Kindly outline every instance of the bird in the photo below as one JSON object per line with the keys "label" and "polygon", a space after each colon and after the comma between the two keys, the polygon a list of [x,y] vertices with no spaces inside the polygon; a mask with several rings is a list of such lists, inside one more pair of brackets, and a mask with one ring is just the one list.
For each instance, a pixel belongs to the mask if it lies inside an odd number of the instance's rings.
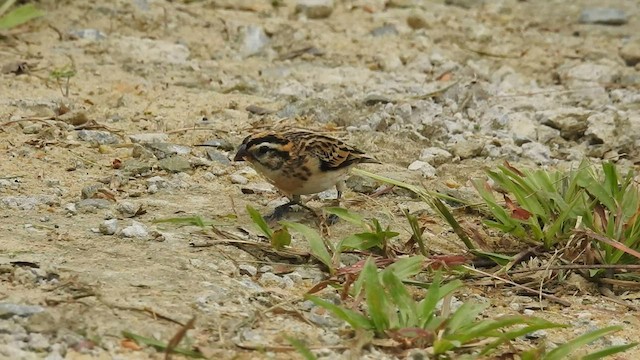
{"label": "bird", "polygon": [[361,163],[381,163],[376,159],[367,155],[362,151],[338,139],[316,132],[303,129],[287,128],[279,130],[267,130],[254,133],[244,138],[235,155],[234,161],[246,161],[260,174],[283,193],[289,199],[288,203],[276,207],[273,213],[265,218],[269,220],[280,219],[294,204],[313,212],[315,211],[301,203],[301,195],[308,195],[318,193],[336,186],[337,192],[337,201],[339,202],[346,187],[345,179],[350,169]]}

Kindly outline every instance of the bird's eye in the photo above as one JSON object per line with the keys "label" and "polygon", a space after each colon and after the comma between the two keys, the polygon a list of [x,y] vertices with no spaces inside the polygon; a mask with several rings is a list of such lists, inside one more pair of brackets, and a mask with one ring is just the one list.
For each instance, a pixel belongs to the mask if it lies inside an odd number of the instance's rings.
{"label": "bird's eye", "polygon": [[258,153],[259,155],[263,155],[267,153],[270,149],[269,148],[265,146],[266,147],[262,147],[258,149]]}

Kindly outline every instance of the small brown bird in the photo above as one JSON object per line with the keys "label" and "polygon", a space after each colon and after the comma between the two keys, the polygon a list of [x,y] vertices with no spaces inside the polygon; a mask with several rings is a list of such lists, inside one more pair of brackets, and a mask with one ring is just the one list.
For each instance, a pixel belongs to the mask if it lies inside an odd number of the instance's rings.
{"label": "small brown bird", "polygon": [[345,188],[344,180],[350,169],[358,163],[381,163],[375,159],[366,155],[361,151],[337,139],[307,130],[289,129],[280,131],[264,131],[245,137],[233,161],[248,161],[256,171],[266,178],[289,198],[289,203],[277,207],[272,215],[266,217],[270,220],[279,218],[295,204],[311,210],[302,204],[300,196],[321,192],[335,186],[338,191],[338,199],[340,199]]}

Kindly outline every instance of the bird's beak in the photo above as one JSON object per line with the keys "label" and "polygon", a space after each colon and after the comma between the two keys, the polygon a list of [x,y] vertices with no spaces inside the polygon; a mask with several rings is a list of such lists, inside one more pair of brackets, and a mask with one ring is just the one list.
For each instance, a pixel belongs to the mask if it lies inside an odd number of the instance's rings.
{"label": "bird's beak", "polygon": [[233,160],[236,161],[245,161],[246,157],[250,156],[246,150],[246,146],[245,144],[241,144]]}

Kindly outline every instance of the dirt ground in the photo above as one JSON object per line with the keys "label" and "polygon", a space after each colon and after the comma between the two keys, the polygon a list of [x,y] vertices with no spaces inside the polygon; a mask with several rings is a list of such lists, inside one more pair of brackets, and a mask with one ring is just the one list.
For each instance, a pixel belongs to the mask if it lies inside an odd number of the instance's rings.
{"label": "dirt ground", "polygon": [[[340,322],[299,299],[324,275],[315,265],[282,265],[284,260],[244,250],[194,226],[178,227],[153,220],[193,214],[216,220],[222,228],[254,242],[257,238],[245,209],[248,203],[265,214],[282,198],[245,165],[228,161],[233,149],[255,127],[284,123],[333,133],[381,160],[385,164],[362,166],[367,170],[441,190],[456,184],[471,194],[468,179],[482,175],[483,168],[504,160],[479,155],[437,166],[437,176],[428,180],[406,167],[419,157],[423,148],[445,144],[449,132],[430,134],[428,126],[418,132],[409,125],[374,129],[365,126],[390,104],[366,102],[376,95],[393,99],[396,106],[431,101],[417,98],[459,80],[464,84],[475,77],[490,84],[512,75],[512,88],[497,89],[504,97],[486,96],[485,102],[508,108],[530,100],[531,82],[540,90],[540,102],[569,99],[557,77],[563,66],[589,60],[624,67],[617,54],[622,40],[640,32],[637,1],[608,1],[606,5],[624,10],[631,18],[624,26],[578,24],[581,9],[603,3],[599,1],[457,1],[470,7],[449,5],[439,1],[336,1],[328,18],[310,19],[295,10],[296,1],[100,1],[38,1],[47,15],[0,38],[0,66],[26,62],[26,75],[4,68],[0,82],[0,302],[45,308],[32,316],[0,318],[0,356],[9,359],[156,359],[165,356],[150,347],[139,349],[124,339],[123,330],[167,343],[192,316],[197,320],[181,347],[196,346],[212,359],[299,358],[284,337],[303,338],[320,358],[395,358],[383,349],[366,349],[356,356],[351,342],[340,334]],[[492,303],[487,316],[533,311],[535,315],[573,326],[519,344],[557,343],[598,327],[623,324],[625,330],[592,345],[596,347],[640,340],[639,314],[602,296],[588,285],[578,281],[555,294],[571,303],[569,307],[527,296],[499,283],[474,284],[459,294],[460,300],[478,299]],[[357,212],[376,217],[409,237],[402,211],[406,207],[430,220],[427,238],[434,254],[464,253],[464,248],[451,231],[420,203],[399,190],[376,197],[349,190],[344,205]],[[343,222],[330,228],[332,241],[356,230]],[[153,133],[166,147],[153,149],[137,134]],[[167,153],[184,150],[177,163],[161,162]],[[107,236],[105,220],[117,219],[117,233]],[[510,159],[516,166],[535,166],[535,160]],[[211,140],[220,142],[220,148],[193,147]],[[615,358],[640,358],[637,348]],[[299,213],[292,216],[314,227],[314,221]],[[293,249],[306,249],[303,239],[295,238]],[[324,201],[311,199],[310,206],[323,207]],[[638,293],[623,293],[631,303]],[[415,14],[424,24],[408,22]],[[549,166],[564,164],[560,158]],[[626,67],[632,75],[638,68]]]}

